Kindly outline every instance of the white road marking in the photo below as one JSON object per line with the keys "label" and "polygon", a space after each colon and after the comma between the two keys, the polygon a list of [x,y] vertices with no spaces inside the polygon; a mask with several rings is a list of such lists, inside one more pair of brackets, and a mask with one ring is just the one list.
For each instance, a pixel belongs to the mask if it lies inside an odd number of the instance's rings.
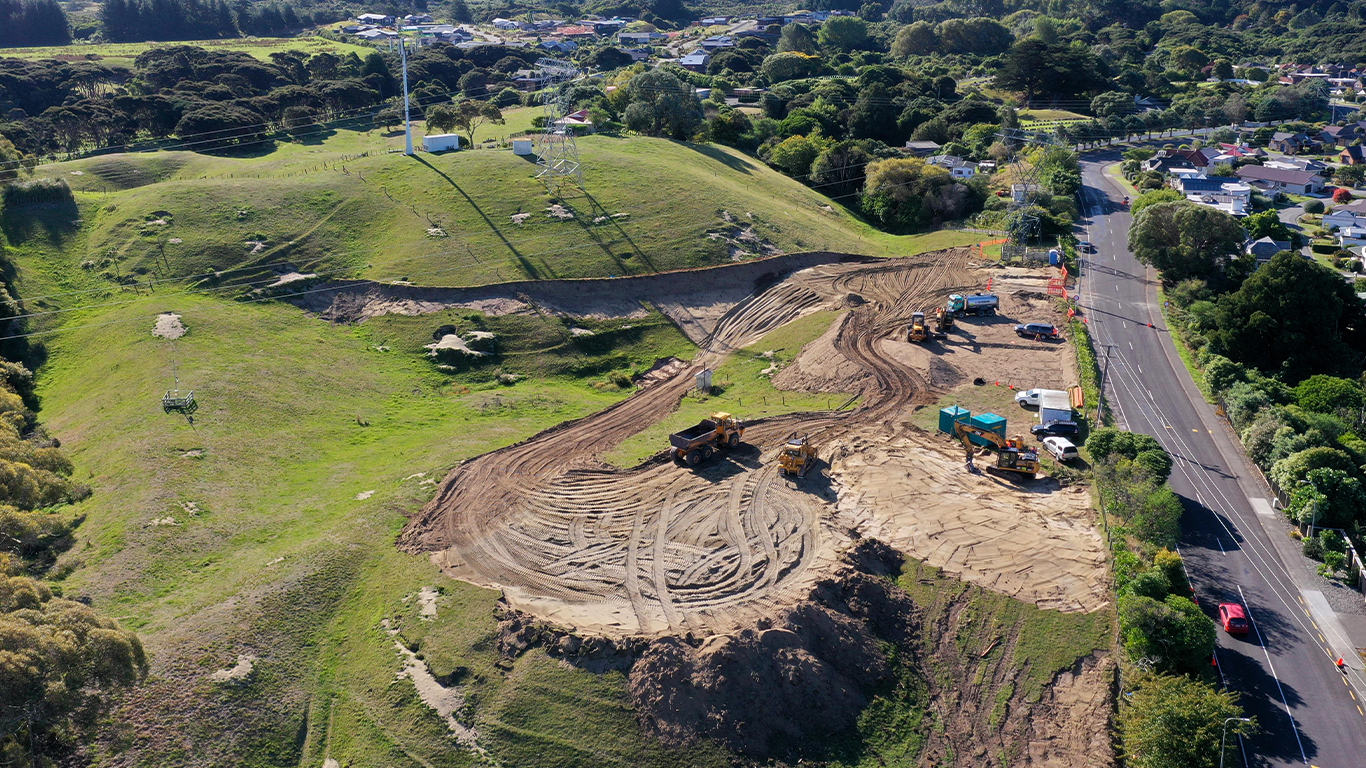
{"label": "white road marking", "polygon": [[1240,584],[1238,589],[1245,612],[1258,638],[1258,644],[1262,649],[1266,658],[1267,666],[1275,681],[1288,717],[1291,722],[1302,757],[1302,761],[1307,764],[1308,760],[1305,753],[1298,726],[1286,700],[1284,692],[1271,660],[1270,654],[1265,645],[1256,621],[1244,595]]}

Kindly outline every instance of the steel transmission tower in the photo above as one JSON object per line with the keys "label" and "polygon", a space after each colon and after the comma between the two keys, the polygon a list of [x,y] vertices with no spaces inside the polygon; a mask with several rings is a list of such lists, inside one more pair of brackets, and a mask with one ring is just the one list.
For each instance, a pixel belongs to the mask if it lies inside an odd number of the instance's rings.
{"label": "steel transmission tower", "polygon": [[581,72],[573,62],[543,57],[536,62],[536,72],[546,79],[544,89],[545,124],[536,146],[537,162],[541,168],[537,176],[546,186],[551,197],[559,197],[567,187],[583,188],[582,171],[573,130],[563,122],[570,112],[569,85]]}
{"label": "steel transmission tower", "polygon": [[1016,254],[1022,254],[1029,240],[1040,236],[1039,196],[1044,186],[1038,181],[1038,164],[1028,162],[1026,155],[1030,149],[1041,149],[1045,152],[1060,145],[1053,134],[1019,129],[1008,129],[999,134],[1002,141],[1013,149],[1012,164],[1014,180],[1011,187],[1005,227],[1010,240],[1010,250]]}

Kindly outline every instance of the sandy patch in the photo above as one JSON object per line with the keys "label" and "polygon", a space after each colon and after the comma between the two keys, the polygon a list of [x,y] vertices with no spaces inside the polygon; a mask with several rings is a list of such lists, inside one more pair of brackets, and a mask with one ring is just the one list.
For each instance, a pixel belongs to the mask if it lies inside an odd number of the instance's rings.
{"label": "sandy patch", "polygon": [[367,499],[373,496],[377,492],[374,490],[368,490],[356,494],[354,498],[355,500],[362,501]]}
{"label": "sandy patch", "polygon": [[842,440],[828,448],[831,477],[840,485],[838,507],[863,535],[875,537],[912,556],[959,578],[1043,607],[1071,612],[1096,610],[1107,603],[1105,542],[1092,525],[1094,514],[1088,493],[1081,486],[1063,489],[1047,478],[1018,486],[989,474],[977,475],[966,473],[961,454],[947,438],[939,440],[917,432],[882,443],[861,436]]}
{"label": "sandy patch", "polygon": [[465,696],[458,687],[445,687],[438,682],[422,660],[397,638],[398,630],[392,627],[386,618],[382,623],[387,633],[395,637],[394,645],[404,663],[403,669],[395,675],[398,680],[406,679],[411,680],[422,701],[446,722],[451,732],[460,744],[481,754],[485,751],[477,744],[477,733],[473,727],[462,724],[456,717],[465,710]]}
{"label": "sandy patch", "polygon": [[318,277],[316,273],[300,273],[296,271],[292,271],[282,275],[274,282],[265,287],[268,288],[277,288],[300,282],[304,282]]}
{"label": "sandy patch", "polygon": [[236,664],[230,668],[216,671],[209,675],[209,680],[216,682],[233,682],[244,681],[252,674],[257,657],[250,655],[241,654],[237,658]]}
{"label": "sandy patch", "polygon": [[471,356],[485,356],[490,353],[471,349],[466,341],[459,334],[445,334],[437,341],[423,346],[429,350],[428,356],[436,357],[441,350],[456,350]]}
{"label": "sandy patch", "polygon": [[440,594],[434,587],[428,586],[424,586],[419,591],[417,597],[422,620],[427,621],[435,620],[437,617],[437,600]]}
{"label": "sandy patch", "polygon": [[170,340],[174,340],[184,336],[187,331],[186,326],[182,323],[180,315],[175,313],[163,313],[157,317],[152,333],[153,336]]}

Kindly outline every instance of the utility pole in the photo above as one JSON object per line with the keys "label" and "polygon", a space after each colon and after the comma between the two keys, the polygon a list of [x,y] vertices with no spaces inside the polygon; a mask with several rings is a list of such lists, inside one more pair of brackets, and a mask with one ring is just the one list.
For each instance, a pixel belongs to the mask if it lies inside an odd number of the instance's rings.
{"label": "utility pole", "polygon": [[1096,427],[1100,425],[1103,411],[1104,391],[1104,387],[1108,372],[1108,366],[1111,351],[1115,348],[1115,345],[1101,345],[1104,349],[1105,354],[1098,384],[1098,401],[1095,422]]}
{"label": "utility pole", "polygon": [[1237,717],[1230,717],[1225,720],[1223,724],[1223,729],[1221,737],[1220,762],[1220,768],[1222,768],[1224,761],[1225,742],[1227,733],[1227,727],[1229,723],[1236,720],[1245,723],[1251,722],[1251,718]]}
{"label": "utility pole", "polygon": [[414,155],[411,124],[408,85],[408,70],[406,52],[406,39],[399,37],[403,75],[403,88],[405,135],[406,144],[405,155],[410,156]]}

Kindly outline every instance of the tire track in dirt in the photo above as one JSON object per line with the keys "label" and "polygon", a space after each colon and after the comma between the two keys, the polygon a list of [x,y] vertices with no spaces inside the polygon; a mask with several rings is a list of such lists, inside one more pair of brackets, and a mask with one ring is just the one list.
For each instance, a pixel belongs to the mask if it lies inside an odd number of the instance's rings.
{"label": "tire track in dirt", "polygon": [[[696,360],[665,381],[599,413],[552,428],[521,443],[471,459],[450,472],[436,495],[399,538],[404,550],[431,553],[434,562],[455,578],[502,589],[511,606],[579,630],[619,636],[723,632],[749,625],[805,598],[815,581],[830,572],[849,537],[835,518],[834,491],[812,476],[801,484],[779,480],[771,452],[798,428],[822,438],[886,427],[910,404],[934,399],[927,381],[918,372],[876,353],[878,340],[902,333],[910,312],[970,283],[966,249],[872,264],[828,264],[806,269],[739,302],[717,320]],[[657,457],[629,471],[605,467],[597,457],[629,436],[670,414],[693,383],[694,374],[771,331],[854,291],[866,301],[846,314],[834,348],[871,373],[859,408],[844,414],[796,414],[755,422],[745,436],[750,446],[727,452],[693,472]]]}

